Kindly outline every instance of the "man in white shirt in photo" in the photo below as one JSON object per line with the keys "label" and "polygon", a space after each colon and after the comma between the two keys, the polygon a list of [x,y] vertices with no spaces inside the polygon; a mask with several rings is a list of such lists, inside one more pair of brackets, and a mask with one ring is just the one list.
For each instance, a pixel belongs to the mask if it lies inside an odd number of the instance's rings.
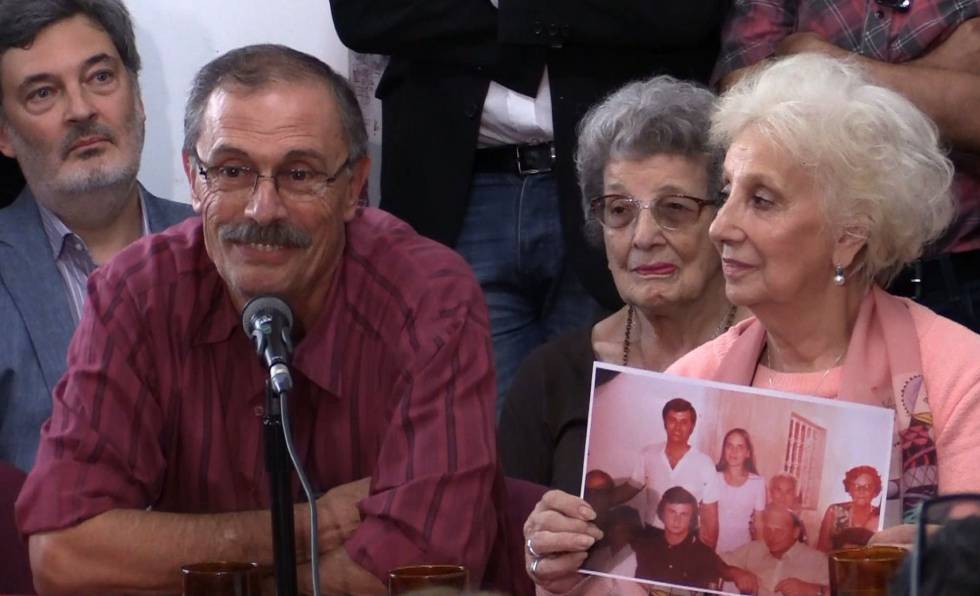
{"label": "man in white shirt in photo", "polygon": [[641,504],[645,523],[663,529],[662,522],[657,515],[659,501],[666,490],[675,486],[681,486],[697,499],[700,511],[699,536],[702,542],[712,548],[716,546],[718,535],[718,490],[717,477],[714,462],[705,454],[688,443],[697,421],[697,414],[691,403],[681,398],[674,398],[665,403],[662,414],[667,441],[649,444],[640,451],[640,457],[628,482],[617,489],[616,502],[625,502],[643,490],[644,496]]}

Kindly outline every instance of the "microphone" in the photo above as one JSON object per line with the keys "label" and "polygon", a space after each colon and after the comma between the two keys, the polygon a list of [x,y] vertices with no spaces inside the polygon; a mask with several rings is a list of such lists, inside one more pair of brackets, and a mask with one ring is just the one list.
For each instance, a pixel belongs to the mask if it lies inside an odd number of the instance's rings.
{"label": "microphone", "polygon": [[252,339],[256,351],[262,364],[269,369],[269,376],[272,387],[279,395],[292,389],[291,375],[288,367],[292,351],[291,330],[293,319],[292,311],[286,302],[278,297],[270,295],[261,295],[253,298],[245,305],[242,314],[242,324],[246,335]]}

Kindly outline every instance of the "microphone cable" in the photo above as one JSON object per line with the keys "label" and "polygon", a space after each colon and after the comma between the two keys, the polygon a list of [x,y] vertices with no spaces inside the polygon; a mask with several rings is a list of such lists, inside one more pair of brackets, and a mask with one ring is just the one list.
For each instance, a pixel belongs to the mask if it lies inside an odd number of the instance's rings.
{"label": "microphone cable", "polygon": [[307,499],[310,515],[310,543],[312,586],[314,596],[320,596],[319,574],[318,523],[316,502],[312,488],[298,458],[294,447],[288,403],[288,392],[283,391],[279,393],[283,436],[288,454]]}

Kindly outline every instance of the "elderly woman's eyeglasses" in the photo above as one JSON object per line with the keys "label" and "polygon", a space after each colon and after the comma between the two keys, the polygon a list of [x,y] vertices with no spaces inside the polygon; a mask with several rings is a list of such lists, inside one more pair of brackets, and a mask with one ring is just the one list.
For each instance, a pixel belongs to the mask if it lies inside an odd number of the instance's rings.
{"label": "elderly woman's eyeglasses", "polygon": [[307,202],[322,197],[328,188],[335,183],[343,171],[350,166],[350,160],[348,156],[332,175],[308,167],[293,167],[277,171],[269,175],[260,174],[256,169],[242,165],[219,165],[211,166],[199,162],[198,173],[204,178],[209,190],[229,194],[248,196],[254,193],[261,178],[270,178],[278,192],[285,198],[298,202]]}
{"label": "elderly woman's eyeglasses", "polygon": [[672,194],[655,197],[645,204],[632,196],[620,194],[609,194],[592,198],[590,204],[591,212],[604,227],[615,229],[622,228],[634,222],[642,209],[649,209],[655,221],[664,230],[675,231],[697,222],[704,206],[717,206],[718,202],[680,194]]}
{"label": "elderly woman's eyeglasses", "polygon": [[923,578],[923,562],[928,546],[929,526],[938,526],[971,517],[980,517],[980,493],[963,493],[945,495],[929,499],[918,504],[917,508],[916,537],[909,572],[909,596],[920,596]]}

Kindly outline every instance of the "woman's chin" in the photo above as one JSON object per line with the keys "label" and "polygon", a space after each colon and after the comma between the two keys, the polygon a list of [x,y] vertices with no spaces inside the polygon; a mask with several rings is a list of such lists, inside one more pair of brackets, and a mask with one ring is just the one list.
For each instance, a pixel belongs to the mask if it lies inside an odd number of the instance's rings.
{"label": "woman's chin", "polygon": [[725,295],[728,302],[735,306],[750,308],[754,304],[759,302],[759,296],[754,292],[748,291],[748,288],[744,288],[734,284],[728,283],[725,287]]}
{"label": "woman's chin", "polygon": [[647,314],[662,314],[676,303],[676,298],[658,292],[654,294],[642,293],[635,293],[631,296],[626,296],[625,300]]}

